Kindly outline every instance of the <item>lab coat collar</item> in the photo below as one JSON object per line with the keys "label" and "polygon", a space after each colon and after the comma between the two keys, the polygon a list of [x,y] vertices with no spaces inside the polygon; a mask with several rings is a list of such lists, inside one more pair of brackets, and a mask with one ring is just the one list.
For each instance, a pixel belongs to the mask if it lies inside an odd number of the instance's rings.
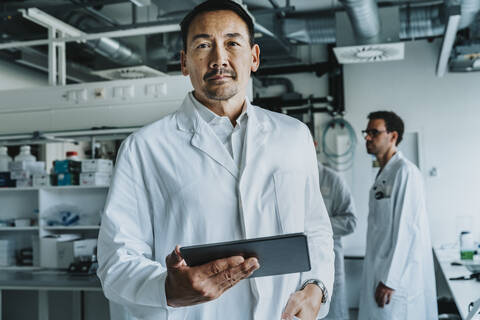
{"label": "lab coat collar", "polygon": [[385,174],[386,171],[387,173],[390,169],[394,164],[394,163],[403,158],[403,155],[401,151],[397,150],[397,152],[392,156],[385,166],[378,175],[377,178],[377,179]]}
{"label": "lab coat collar", "polygon": [[[191,144],[207,154],[230,172],[234,177],[238,178],[239,169],[231,156],[205,121],[201,121],[200,116],[195,109],[194,102],[191,95],[187,95],[184,100],[181,107],[177,112],[176,116],[177,122],[177,128],[182,131],[192,132]],[[252,105],[246,96],[246,114],[248,115],[247,128],[246,130],[243,151],[242,167],[245,168],[256,153],[265,142],[266,138],[266,133],[272,129],[271,120],[264,111],[259,108]]]}

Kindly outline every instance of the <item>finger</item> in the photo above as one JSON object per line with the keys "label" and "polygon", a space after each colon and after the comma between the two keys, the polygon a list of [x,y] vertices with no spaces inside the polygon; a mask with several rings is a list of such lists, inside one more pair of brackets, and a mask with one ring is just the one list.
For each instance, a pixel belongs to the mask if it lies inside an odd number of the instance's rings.
{"label": "finger", "polygon": [[257,258],[248,258],[245,262],[241,264],[226,270],[210,278],[216,286],[223,292],[232,287],[241,280],[248,277],[256,270],[260,267]]}
{"label": "finger", "polygon": [[378,306],[381,308],[384,306],[384,297],[382,293],[380,292],[379,292],[376,297],[376,301]]}
{"label": "finger", "polygon": [[167,268],[177,268],[183,265],[187,265],[186,264],[182,257],[180,253],[180,247],[177,245],[175,248],[165,259]]}
{"label": "finger", "polygon": [[282,314],[282,320],[285,319],[289,319],[287,320],[293,319],[293,318],[300,310],[300,302],[297,296],[299,294],[295,293],[290,296],[284,311]]}
{"label": "finger", "polygon": [[374,296],[376,302],[378,306],[380,306],[381,294],[380,296],[380,291],[377,287],[377,291],[376,289]]}
{"label": "finger", "polygon": [[243,263],[246,260],[241,256],[233,256],[231,257],[222,259],[218,259],[200,266],[196,267],[201,274],[203,274],[203,278],[209,278],[218,274],[230,268],[235,267]]}
{"label": "finger", "polygon": [[388,306],[389,302],[390,304],[391,298],[392,293],[388,292],[386,295],[386,302],[385,302]]}

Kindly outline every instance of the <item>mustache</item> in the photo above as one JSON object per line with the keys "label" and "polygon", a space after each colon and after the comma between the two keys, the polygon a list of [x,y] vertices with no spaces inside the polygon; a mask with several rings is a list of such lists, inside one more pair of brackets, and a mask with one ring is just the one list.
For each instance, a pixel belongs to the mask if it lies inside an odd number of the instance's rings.
{"label": "mustache", "polygon": [[229,76],[233,78],[236,78],[237,76],[236,72],[234,70],[223,68],[218,68],[220,69],[215,69],[206,73],[203,78],[205,81],[212,77],[219,75],[225,75]]}

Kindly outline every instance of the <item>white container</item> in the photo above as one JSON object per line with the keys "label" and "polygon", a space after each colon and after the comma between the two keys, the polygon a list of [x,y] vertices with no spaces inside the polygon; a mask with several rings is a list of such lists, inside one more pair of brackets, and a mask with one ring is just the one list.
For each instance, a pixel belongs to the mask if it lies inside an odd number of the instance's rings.
{"label": "white container", "polygon": [[14,223],[15,227],[26,227],[31,226],[31,219],[27,218],[16,218],[18,219],[14,219]]}
{"label": "white container", "polygon": [[77,240],[73,242],[73,254],[75,258],[87,256],[90,257],[94,254],[94,250],[97,245],[97,239],[80,239],[82,240]]}
{"label": "white container", "polygon": [[31,154],[31,147],[27,145],[21,146],[20,153],[15,157],[15,161],[28,161],[32,162],[36,161],[36,157]]}
{"label": "white container", "polygon": [[27,171],[29,163],[32,163],[29,161],[13,161],[9,163],[9,171],[13,172],[14,171]]}
{"label": "white container", "polygon": [[103,159],[93,159],[89,160],[83,160],[82,163],[82,172],[100,172],[111,173],[113,170],[113,163],[111,160]]}
{"label": "white container", "polygon": [[25,180],[30,178],[31,176],[30,172],[28,171],[11,171],[10,176],[11,179],[14,180]]}
{"label": "white container", "polygon": [[8,151],[7,147],[2,146],[1,148],[0,146],[0,172],[8,172],[9,170],[9,164],[12,160],[12,158],[8,156]]}
{"label": "white container", "polygon": [[468,231],[462,231],[460,235],[460,247],[461,259],[464,260],[473,260],[474,253],[475,251],[475,247],[472,233]]}
{"label": "white container", "polygon": [[25,188],[32,187],[33,185],[33,181],[30,177],[29,179],[17,179],[16,182],[16,187],[19,188]]}
{"label": "white container", "polygon": [[33,187],[39,187],[50,186],[51,184],[51,182],[50,175],[46,174],[35,174],[33,177]]}
{"label": "white container", "polygon": [[15,244],[14,240],[0,240],[0,266],[10,266],[15,264]]}
{"label": "white container", "polygon": [[48,268],[68,268],[69,264],[74,261],[73,245],[73,241],[80,239],[80,235],[74,234],[63,234],[59,235],[53,235],[45,237],[40,239],[40,266]]}
{"label": "white container", "polygon": [[43,161],[37,161],[33,162],[29,162],[27,165],[27,171],[34,175],[37,174],[46,174],[46,169],[45,162]]}
{"label": "white container", "polygon": [[80,176],[80,185],[89,186],[97,186],[110,185],[111,175],[110,173],[97,172],[89,172],[85,173],[81,173]]}

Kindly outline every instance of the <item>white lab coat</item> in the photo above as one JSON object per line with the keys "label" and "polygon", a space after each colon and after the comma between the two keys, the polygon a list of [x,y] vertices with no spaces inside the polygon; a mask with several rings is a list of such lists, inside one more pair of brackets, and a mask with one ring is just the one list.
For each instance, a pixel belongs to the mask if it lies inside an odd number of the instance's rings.
{"label": "white lab coat", "polygon": [[[389,161],[377,177],[370,191],[366,254],[364,262],[362,295],[360,295],[359,320],[393,319],[416,320],[438,320],[435,282],[432,251],[422,176],[417,167],[397,152]],[[383,308],[378,308],[374,297],[376,288],[379,282],[383,282],[387,286],[395,290],[390,303]]]}
{"label": "white lab coat", "polygon": [[353,198],[347,185],[335,171],[329,168],[325,167],[319,161],[318,166],[321,192],[329,215],[333,231],[334,239],[335,267],[335,275],[334,286],[330,308],[327,319],[344,320],[349,319],[348,308],[345,285],[344,257],[341,237],[351,234],[355,229],[357,220],[355,214],[355,208]]}
{"label": "white lab coat", "polygon": [[[106,297],[126,307],[133,316],[143,319],[227,319],[232,320],[259,319],[279,319],[289,297],[306,279],[318,279],[324,282],[328,291],[332,292],[334,270],[332,231],[326,210],[320,194],[315,152],[309,131],[302,123],[290,117],[248,105],[249,111],[241,171],[208,124],[203,121],[195,110],[191,100],[187,97],[178,111],[134,133],[124,141],[118,156],[115,172],[103,215],[98,244],[99,275]],[[183,246],[288,233],[305,232],[308,238],[312,270],[305,273],[250,279],[241,282],[216,300],[190,307],[174,308],[167,306],[164,287],[166,277],[165,258],[178,243]],[[321,307],[320,316],[328,312],[329,302]]]}

